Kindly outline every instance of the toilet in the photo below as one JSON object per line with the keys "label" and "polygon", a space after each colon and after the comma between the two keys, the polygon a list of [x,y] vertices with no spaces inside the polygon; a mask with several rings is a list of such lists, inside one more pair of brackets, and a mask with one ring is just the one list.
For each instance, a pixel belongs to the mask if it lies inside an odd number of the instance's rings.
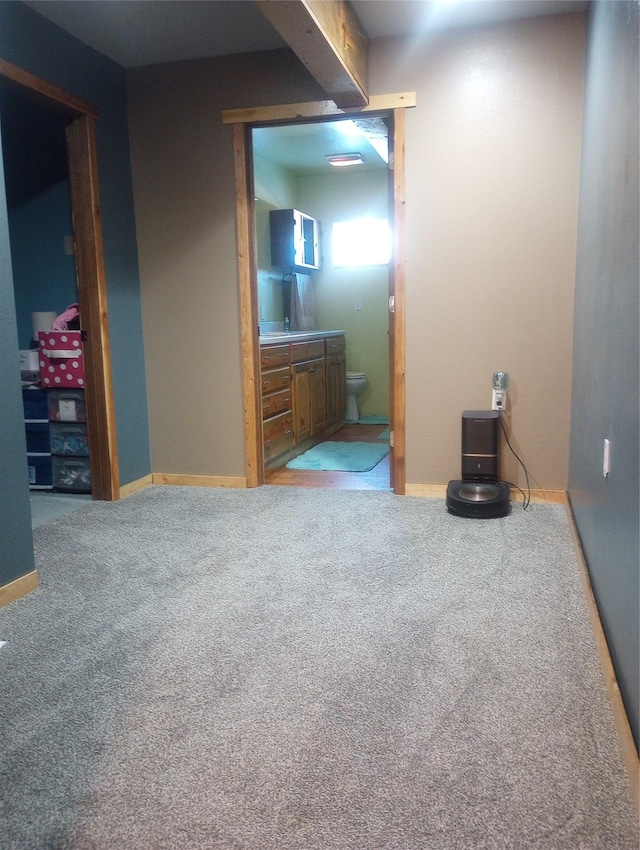
{"label": "toilet", "polygon": [[366,374],[359,372],[351,372],[347,371],[346,376],[347,407],[346,414],[346,422],[358,422],[360,417],[359,414],[356,397],[363,392],[367,383]]}

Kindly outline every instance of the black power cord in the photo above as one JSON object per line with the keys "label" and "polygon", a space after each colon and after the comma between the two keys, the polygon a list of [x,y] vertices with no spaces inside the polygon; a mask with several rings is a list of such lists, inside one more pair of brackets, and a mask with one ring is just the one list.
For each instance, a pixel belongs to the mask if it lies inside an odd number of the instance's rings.
{"label": "black power cord", "polygon": [[512,453],[520,464],[524,472],[527,489],[526,494],[523,489],[509,481],[505,482],[519,491],[523,497],[522,507],[525,511],[529,509],[531,504],[531,490],[528,472],[524,463],[512,446],[509,440],[505,426],[500,415],[498,418],[507,444]]}

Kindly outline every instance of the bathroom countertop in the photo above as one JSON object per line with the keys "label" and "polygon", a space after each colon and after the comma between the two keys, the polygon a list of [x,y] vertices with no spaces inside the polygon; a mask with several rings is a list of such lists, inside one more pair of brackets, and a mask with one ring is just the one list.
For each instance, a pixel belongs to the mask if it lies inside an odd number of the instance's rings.
{"label": "bathroom countertop", "polygon": [[281,331],[260,334],[259,339],[260,344],[269,344],[311,340],[344,335],[346,330],[315,330],[313,331],[291,331],[287,332]]}

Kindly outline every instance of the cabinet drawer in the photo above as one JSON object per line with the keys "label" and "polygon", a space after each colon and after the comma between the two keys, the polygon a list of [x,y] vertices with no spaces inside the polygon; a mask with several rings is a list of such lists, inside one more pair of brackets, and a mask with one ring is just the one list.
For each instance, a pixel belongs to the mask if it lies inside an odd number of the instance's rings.
{"label": "cabinet drawer", "polygon": [[265,463],[283,453],[291,449],[293,444],[292,413],[289,411],[277,415],[263,422],[263,435],[264,457]]}
{"label": "cabinet drawer", "polygon": [[261,379],[261,385],[263,397],[269,394],[288,388],[291,380],[289,367],[274,370],[262,374]]}
{"label": "cabinet drawer", "polygon": [[326,354],[329,355],[339,353],[346,351],[346,340],[345,336],[334,337],[326,338],[325,342],[326,348]]}
{"label": "cabinet drawer", "polygon": [[284,345],[262,346],[260,348],[261,370],[277,368],[279,366],[289,365],[290,359],[289,344]]}
{"label": "cabinet drawer", "polygon": [[325,340],[316,340],[308,342],[291,343],[291,362],[293,363],[325,356]]}
{"label": "cabinet drawer", "polygon": [[288,388],[263,398],[262,405],[262,414],[265,419],[279,413],[289,410],[291,407],[291,394]]}

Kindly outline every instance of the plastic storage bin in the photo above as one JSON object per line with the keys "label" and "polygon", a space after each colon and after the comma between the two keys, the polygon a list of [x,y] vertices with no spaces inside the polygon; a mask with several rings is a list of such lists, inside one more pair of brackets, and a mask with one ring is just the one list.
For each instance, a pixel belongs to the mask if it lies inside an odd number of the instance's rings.
{"label": "plastic storage bin", "polygon": [[52,422],[50,425],[50,449],[52,454],[57,455],[70,455],[86,457],[89,455],[87,428],[86,424],[79,423],[75,424],[69,423],[60,423]]}
{"label": "plastic storage bin", "polygon": [[63,492],[86,493],[91,493],[91,476],[89,458],[76,457],[52,456],[52,468],[53,488],[57,491]]}
{"label": "plastic storage bin", "polygon": [[85,397],[83,389],[77,389],[69,388],[67,389],[53,389],[46,391],[48,396],[48,417],[51,422],[82,422],[86,421],[86,416]]}

